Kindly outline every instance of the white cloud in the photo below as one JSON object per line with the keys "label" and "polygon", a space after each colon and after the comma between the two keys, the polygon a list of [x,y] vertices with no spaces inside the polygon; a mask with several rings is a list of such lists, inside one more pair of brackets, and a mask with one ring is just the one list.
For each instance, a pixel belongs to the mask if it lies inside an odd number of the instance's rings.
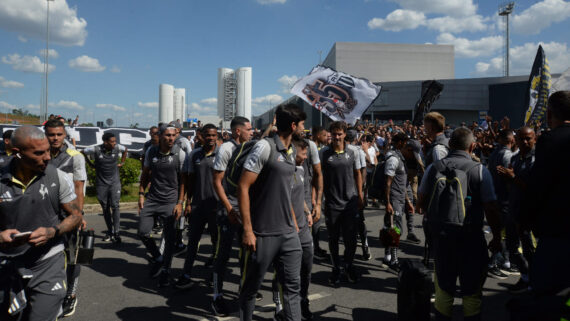
{"label": "white cloud", "polygon": [[85,108],[77,102],[73,101],[60,100],[59,102],[55,103],[49,103],[49,106],[53,107],[57,107],[62,108],[74,110],[84,110]]}
{"label": "white cloud", "polygon": [[464,38],[458,38],[449,33],[442,33],[437,38],[437,42],[440,44],[453,44],[455,48],[455,56],[459,58],[470,58],[493,55],[503,46],[503,38],[500,36],[492,36],[486,37],[476,40],[471,40]]}
{"label": "white cloud", "polygon": [[420,26],[424,25],[426,23],[426,19],[425,15],[421,12],[414,11],[408,10],[397,9],[387,15],[385,19],[379,18],[374,18],[368,21],[368,29],[381,29],[389,31],[399,31],[409,29],[415,29]]}
{"label": "white cloud", "polygon": [[519,14],[516,14],[516,6],[515,9],[515,13],[512,18],[512,26],[513,32],[523,34],[537,34],[551,25],[565,20],[570,18],[570,2],[559,0],[545,0],[536,3]]}
{"label": "white cloud", "polygon": [[100,65],[100,64],[98,59],[90,57],[86,55],[83,55],[69,61],[68,63],[69,67],[85,72],[100,72],[104,71],[107,67]]}
{"label": "white cloud", "polygon": [[259,97],[252,99],[252,114],[255,115],[259,115],[271,108],[282,102],[284,100],[283,97],[277,94],[271,94],[265,96]]}
{"label": "white cloud", "polygon": [[391,0],[394,2],[398,3],[402,8],[407,10],[425,13],[442,14],[457,17],[474,15],[477,11],[477,7],[472,0],[432,0],[428,1],[424,0]]}
{"label": "white cloud", "polygon": [[[523,45],[510,48],[510,75],[529,75],[538,47],[539,43],[526,43]],[[570,66],[570,48],[564,43],[551,42],[549,43],[542,43],[543,48],[547,59],[548,59],[551,73],[558,73],[562,72]],[[481,76],[498,76],[502,75],[503,69],[503,56],[497,56],[486,62],[478,62],[475,66],[475,70],[474,74]]]}
{"label": "white cloud", "polygon": [[217,99],[216,97],[212,97],[210,98],[202,99],[200,102],[200,103],[209,105],[213,105],[217,104]]}
{"label": "white cloud", "polygon": [[0,77],[0,87],[7,88],[20,88],[24,87],[24,84],[19,82],[15,81],[8,80],[1,76]]}
{"label": "white cloud", "polygon": [[[59,57],[59,53],[54,49],[48,49],[48,54],[50,59],[55,59]],[[41,49],[39,52],[39,54],[43,57],[45,57],[45,53],[46,51],[45,49]]]}
{"label": "white cloud", "polygon": [[473,16],[461,17],[457,17],[447,16],[428,19],[425,24],[429,29],[436,30],[440,32],[452,32],[457,33],[467,31],[472,32],[485,31],[490,27],[485,23],[491,19],[485,18],[480,15],[471,15]]}
{"label": "white cloud", "polygon": [[24,110],[39,110],[40,108],[41,107],[37,104],[28,104],[23,107]]}
{"label": "white cloud", "polygon": [[[2,62],[6,64],[12,65],[12,68],[19,71],[28,72],[44,73],[44,64],[39,57],[35,56],[21,56],[18,54],[12,54],[2,57]],[[48,72],[53,72],[55,69],[55,65],[49,64],[48,68]]]}
{"label": "white cloud", "polygon": [[138,102],[137,104],[139,107],[148,108],[158,108],[158,102]]}
{"label": "white cloud", "polygon": [[[45,39],[46,13],[47,9],[46,7],[47,1],[43,0],[2,0],[0,3],[0,28],[11,31],[41,40]],[[61,0],[49,2],[50,41],[56,43],[70,46],[75,45],[82,46],[87,36],[86,28],[87,24],[86,20],[78,17],[76,8],[70,8],[67,1]]]}
{"label": "white cloud", "polygon": [[28,39],[20,35],[18,35],[18,40],[23,43],[25,43],[29,40]]}
{"label": "white cloud", "polygon": [[128,110],[124,107],[113,104],[95,104],[96,108],[105,109],[111,109],[114,111],[126,111]]}
{"label": "white cloud", "polygon": [[19,106],[8,103],[4,101],[0,101],[0,108],[4,108],[12,110],[13,109],[33,110],[39,110],[39,105],[32,104],[28,104],[23,106]]}
{"label": "white cloud", "polygon": [[189,113],[193,115],[199,116],[210,115],[215,115],[217,111],[217,107],[204,106],[200,104],[196,103],[191,103],[190,105],[190,109]]}
{"label": "white cloud", "polygon": [[286,3],[287,0],[257,0],[258,3],[263,5],[270,4],[282,4]]}
{"label": "white cloud", "polygon": [[113,65],[111,69],[109,70],[113,73],[120,73],[121,71],[122,70],[118,67],[114,65]]}
{"label": "white cloud", "polygon": [[286,75],[281,76],[277,81],[281,84],[282,87],[280,92],[288,94],[293,86],[299,79],[299,77],[295,75],[290,76]]}

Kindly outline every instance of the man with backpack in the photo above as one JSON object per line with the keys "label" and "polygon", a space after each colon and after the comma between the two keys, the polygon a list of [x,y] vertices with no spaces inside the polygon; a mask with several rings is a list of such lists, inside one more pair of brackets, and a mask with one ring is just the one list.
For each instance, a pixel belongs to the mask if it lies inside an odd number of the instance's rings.
{"label": "man with backpack", "polygon": [[[384,167],[385,183],[385,193],[386,209],[384,219],[384,229],[388,230],[392,229],[401,236],[403,215],[405,211],[413,211],[413,205],[408,197],[408,180],[406,162],[402,152],[406,147],[408,136],[401,132],[394,135],[391,141],[393,148],[386,153],[386,159]],[[397,272],[399,271],[398,251],[397,240],[394,245],[389,245],[385,244],[385,256],[382,262],[383,266]]]}
{"label": "man with backpack", "polygon": [[[96,174],[96,184],[97,198],[102,208],[103,214],[107,228],[107,233],[103,240],[105,242],[113,242],[117,244],[121,243],[120,233],[120,214],[119,205],[121,193],[121,183],[119,175],[119,169],[125,162],[127,155],[127,148],[122,145],[117,144],[115,135],[109,131],[102,135],[103,144],[96,146],[85,148],[82,153],[86,156],[86,163],[95,168]],[[94,163],[88,159],[90,155],[94,158]]]}
{"label": "man with backpack", "polygon": [[[358,211],[363,208],[364,202],[363,198],[360,156],[356,148],[350,146],[345,140],[347,133],[347,126],[345,122],[332,122],[329,129],[332,137],[332,144],[321,149],[320,156],[323,174],[325,201],[325,220],[329,237],[328,241],[332,264],[332,272],[328,282],[335,287],[340,283],[340,279],[343,269],[349,281],[355,283],[359,280],[353,262],[357,244],[357,226]],[[342,232],[345,249],[342,264],[339,254],[339,239]]]}
{"label": "man with backpack", "polygon": [[427,216],[427,229],[432,242],[435,265],[435,298],[436,320],[451,320],[457,279],[459,278],[463,304],[464,321],[481,320],[481,310],[482,288],[486,276],[488,257],[487,246],[483,231],[483,224],[485,216],[493,234],[493,240],[488,244],[492,252],[500,251],[500,221],[492,179],[488,170],[479,163],[472,161],[470,155],[475,145],[475,140],[471,131],[466,128],[456,128],[452,134],[449,142],[450,152],[447,157],[430,165],[427,169],[418,191],[418,206],[423,209]]}
{"label": "man with backpack", "polygon": [[[185,184],[186,186],[187,200],[186,209],[184,213],[189,222],[188,244],[188,248],[184,264],[183,273],[178,279],[175,286],[180,289],[187,289],[192,287],[191,272],[193,267],[202,233],[207,223],[209,229],[216,225],[216,210],[217,200],[213,186],[213,182],[212,169],[216,152],[216,142],[218,137],[217,128],[212,124],[206,124],[201,130],[204,141],[204,145],[193,150],[188,157],[186,172],[188,173]],[[211,244],[215,244],[217,240],[213,238]]]}
{"label": "man with backpack", "polygon": [[240,307],[240,320],[251,321],[255,305],[255,297],[268,268],[272,263],[275,267],[278,280],[282,287],[285,319],[290,320],[301,320],[300,295],[300,269],[302,257],[302,249],[298,234],[298,228],[292,206],[291,194],[295,170],[295,150],[291,143],[294,134],[300,135],[304,129],[305,113],[296,104],[287,104],[276,109],[275,113],[276,117],[277,135],[258,141],[247,156],[238,186],[238,202],[243,225],[243,234],[242,243],[246,250],[243,281],[239,297]]}
{"label": "man with backpack", "polygon": [[[227,170],[231,172],[235,165],[236,158],[232,156],[239,146],[238,152],[243,151],[242,147],[251,140],[253,132],[250,121],[246,118],[238,116],[231,120],[230,127],[232,132],[230,141],[224,142],[219,148],[216,154],[213,167],[213,181],[214,189],[220,204],[217,211],[218,240],[213,269],[213,299],[211,305],[213,311],[216,315],[221,316],[227,315],[228,311],[223,295],[223,282],[226,271],[226,267],[232,247],[233,239],[237,235],[241,244],[241,226],[237,198],[237,194],[228,192],[228,184],[225,178]],[[229,162],[233,157],[234,163]]]}
{"label": "man with backpack", "polygon": [[426,135],[422,141],[423,151],[426,167],[433,163],[446,157],[449,151],[448,140],[444,134],[445,124],[445,117],[437,112],[430,112],[425,115],[424,120],[424,124]]}
{"label": "man with backpack", "polygon": [[[185,191],[185,187],[183,178],[186,165],[186,153],[175,144],[176,128],[172,125],[162,124],[159,129],[159,144],[148,149],[140,180],[139,195],[138,203],[140,219],[139,223],[138,234],[144,246],[151,256],[151,268],[150,273],[151,277],[159,277],[159,287],[170,286],[170,268],[172,260],[175,235],[174,222],[182,216]],[[163,219],[164,229],[163,235],[165,242],[164,251],[162,255],[151,235],[154,218],[159,216]],[[150,182],[150,187],[145,199],[145,191]]]}

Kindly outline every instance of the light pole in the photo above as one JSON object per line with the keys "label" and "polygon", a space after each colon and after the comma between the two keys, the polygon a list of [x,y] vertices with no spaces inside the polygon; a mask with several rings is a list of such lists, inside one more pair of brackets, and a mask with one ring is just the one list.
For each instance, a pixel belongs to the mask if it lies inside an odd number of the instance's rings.
{"label": "light pole", "polygon": [[40,112],[40,122],[42,123],[47,120],[48,100],[48,84],[49,62],[48,64],[49,58],[49,2],[55,0],[46,0],[47,5],[46,22],[46,39],[45,62],[44,66],[45,82],[45,95],[43,105]]}
{"label": "light pole", "polygon": [[505,50],[504,63],[504,76],[508,77],[509,75],[509,16],[513,11],[515,5],[514,1],[504,4],[499,7],[499,15],[505,17],[506,27],[505,41],[505,45],[504,50]]}

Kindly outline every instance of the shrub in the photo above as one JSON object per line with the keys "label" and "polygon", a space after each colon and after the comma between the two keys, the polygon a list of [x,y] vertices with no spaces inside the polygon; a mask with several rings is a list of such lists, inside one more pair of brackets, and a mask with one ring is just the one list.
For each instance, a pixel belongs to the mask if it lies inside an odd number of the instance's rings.
{"label": "shrub", "polygon": [[[141,171],[141,164],[140,160],[131,158],[127,158],[124,165],[120,168],[119,173],[121,181],[121,186],[126,186],[131,184],[138,183]],[[90,166],[86,164],[88,180],[90,186],[95,186],[96,174],[95,169]]]}

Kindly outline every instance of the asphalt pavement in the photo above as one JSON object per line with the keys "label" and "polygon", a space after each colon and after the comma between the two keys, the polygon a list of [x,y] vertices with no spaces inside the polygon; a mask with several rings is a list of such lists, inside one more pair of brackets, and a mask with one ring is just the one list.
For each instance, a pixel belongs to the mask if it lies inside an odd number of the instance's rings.
{"label": "asphalt pavement", "polygon": [[[161,320],[238,320],[237,299],[239,269],[237,260],[238,250],[235,245],[227,268],[232,272],[226,277],[225,296],[233,307],[233,316],[223,318],[214,317],[210,308],[212,289],[208,282],[210,271],[203,266],[213,249],[207,232],[203,236],[192,276],[196,284],[192,289],[179,290],[172,287],[158,288],[158,280],[149,278],[145,250],[136,235],[138,220],[136,211],[126,210],[122,215],[121,228],[122,244],[118,246],[101,241],[106,229],[102,215],[98,214],[85,215],[89,229],[93,229],[96,235],[94,263],[83,267],[79,284],[77,309],[74,315],[62,320],[123,320],[130,321]],[[366,209],[365,214],[372,255],[372,260],[363,261],[361,246],[357,249],[356,266],[361,275],[360,281],[356,284],[349,283],[345,280],[335,289],[326,282],[331,270],[330,260],[315,258],[310,289],[311,308],[316,320],[397,320],[397,275],[382,268],[381,261],[384,251],[379,242],[378,235],[384,210],[376,209]],[[504,284],[514,284],[519,278],[511,275],[507,280],[500,281],[488,278],[484,287],[483,320],[507,320],[505,304],[511,297],[505,289]],[[264,298],[257,302],[254,320],[271,320],[273,316],[271,285],[272,273],[268,273],[260,291]],[[420,216],[416,215],[414,224],[416,233],[422,240],[422,245],[417,245],[402,241],[400,257],[422,257],[424,250]],[[175,258],[172,267],[172,276],[177,277],[181,272],[184,258]],[[461,320],[461,299],[455,299],[455,320]],[[322,231],[320,245],[327,250],[326,231]],[[401,239],[405,240],[407,233],[405,228]]]}

